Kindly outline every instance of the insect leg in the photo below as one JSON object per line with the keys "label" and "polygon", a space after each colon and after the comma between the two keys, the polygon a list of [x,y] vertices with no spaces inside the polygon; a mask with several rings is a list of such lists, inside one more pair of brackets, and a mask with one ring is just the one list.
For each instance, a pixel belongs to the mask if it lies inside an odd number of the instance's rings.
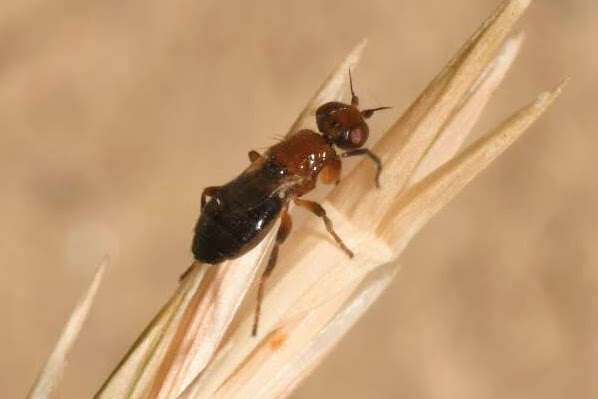
{"label": "insect leg", "polygon": [[295,198],[294,201],[297,205],[303,207],[322,219],[324,222],[327,230],[333,237],[338,244],[347,254],[351,258],[353,258],[354,254],[344,243],[334,230],[331,220],[327,217],[325,209],[319,204],[317,202]]}
{"label": "insect leg", "polygon": [[377,170],[375,180],[377,188],[380,188],[380,183],[379,179],[382,171],[382,164],[379,158],[368,149],[364,148],[359,148],[361,149],[357,149],[351,150],[346,152],[341,155],[344,158],[355,156],[360,156],[364,155],[368,157],[376,164]]}
{"label": "insect leg", "polygon": [[342,167],[340,159],[336,155],[332,158],[327,158],[325,165],[320,172],[319,177],[320,181],[325,184],[329,184],[333,183],[337,184],[340,182],[341,168]]}
{"label": "insect leg", "polygon": [[248,156],[251,163],[255,162],[256,160],[260,158],[260,154],[256,151],[252,150],[250,152],[249,150]]}
{"label": "insect leg", "polygon": [[292,228],[292,220],[286,209],[283,209],[281,215],[281,223],[277,233],[276,239],[270,255],[268,263],[259,281],[257,297],[257,302],[253,327],[252,330],[252,336],[256,336],[261,312],[261,306],[263,298],[264,285],[266,280],[271,274],[276,264],[278,255],[279,247],[285,240],[288,236]]}
{"label": "insect leg", "polygon": [[220,187],[218,186],[212,186],[205,188],[203,192],[202,191],[201,202],[201,209],[203,210],[207,200],[206,199],[207,196],[214,196],[218,191]]}

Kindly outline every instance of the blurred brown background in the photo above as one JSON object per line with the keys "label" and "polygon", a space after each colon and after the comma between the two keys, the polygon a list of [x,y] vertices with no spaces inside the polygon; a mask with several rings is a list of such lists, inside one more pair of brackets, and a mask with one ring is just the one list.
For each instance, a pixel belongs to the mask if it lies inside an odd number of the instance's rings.
{"label": "blurred brown background", "polygon": [[[23,397],[48,355],[66,319],[104,253],[110,253],[113,260],[66,373],[62,398],[89,398],[177,284],[177,276],[191,261],[189,245],[203,187],[225,181],[246,166],[246,151],[268,146],[276,135],[284,134],[296,115],[327,74],[363,36],[371,43],[355,78],[358,90],[372,106],[391,104],[402,111],[497,4],[497,0],[414,1],[409,0],[265,2],[151,1],[4,0],[0,4],[0,201],[2,276],[0,283],[0,398]],[[390,289],[309,380],[302,385],[293,398],[598,398],[598,318],[597,175],[594,159],[598,144],[597,79],[598,2],[591,0],[536,0],[521,25],[528,34],[523,52],[477,129],[481,133],[566,75],[574,77],[563,96],[541,121],[423,230],[402,258],[404,269]]]}

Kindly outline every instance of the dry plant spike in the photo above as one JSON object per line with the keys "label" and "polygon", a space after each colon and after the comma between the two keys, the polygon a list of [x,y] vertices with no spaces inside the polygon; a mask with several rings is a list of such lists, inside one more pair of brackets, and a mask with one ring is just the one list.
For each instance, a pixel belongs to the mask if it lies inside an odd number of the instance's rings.
{"label": "dry plant spike", "polygon": [[[283,365],[280,370],[267,381],[262,388],[269,397],[285,397],[291,393],[297,385],[301,381],[315,369],[323,359],[369,307],[375,302],[388,286],[399,270],[399,264],[395,262],[367,281],[359,291],[317,336],[311,343],[307,346],[291,361]],[[277,330],[267,342],[268,346],[261,348],[265,356],[279,345],[284,344],[285,335],[283,331]],[[190,389],[179,397],[185,399],[203,397],[202,393],[194,392]],[[218,396],[235,396],[233,395],[223,395],[221,391]]]}
{"label": "dry plant spike", "polygon": [[[385,168],[380,191],[372,188],[373,167],[365,162],[343,179],[322,204],[349,247],[357,249],[351,261],[330,239],[323,239],[321,221],[311,218],[295,229],[266,288],[260,329],[256,338],[251,336],[255,298],[249,296],[246,303],[240,306],[259,265],[268,248],[268,240],[243,257],[204,271],[195,270],[143,335],[97,396],[101,398],[260,398],[285,397],[316,366],[390,282],[397,270],[396,259],[416,232],[472,179],[513,142],[541,115],[559,94],[563,86],[545,94],[454,157],[518,53],[523,36],[518,35],[501,47],[513,26],[529,5],[530,0],[505,0],[372,150],[383,158]],[[365,43],[361,43],[325,82],[291,128],[291,133],[313,118],[314,109],[323,102],[339,98],[348,88],[347,71],[359,59]]]}
{"label": "dry plant spike", "polygon": [[[203,303],[198,303],[200,285],[205,269],[197,266],[190,274],[158,316],[152,321],[95,396],[95,398],[131,398],[164,397],[180,393],[196,375],[200,373],[216,350],[230,320],[220,319],[223,323],[217,328],[204,320],[200,323],[181,322],[183,313],[199,322],[204,316],[191,314],[191,307],[215,314],[234,313],[243,297],[263,256],[271,241],[271,237],[240,259],[222,264],[215,268],[210,269],[210,273],[219,273],[221,280],[236,282],[234,286],[221,285],[221,290],[231,293],[229,302],[222,301],[222,297],[218,296],[218,302],[211,301],[211,308],[206,307],[207,298]],[[326,80],[298,118],[293,126],[300,126],[308,119],[313,118],[313,113],[320,100],[332,96],[338,99],[346,88],[346,79],[348,68],[356,65],[359,60],[367,42],[363,39],[340,64]],[[207,335],[213,333],[218,336],[207,339],[202,335],[194,334],[201,327]],[[245,269],[236,268],[239,263],[243,264]],[[179,353],[181,347],[185,347],[184,351]],[[195,300],[191,306],[193,296]],[[247,268],[251,269],[248,275]]]}
{"label": "dry plant spike", "polygon": [[382,268],[380,275],[376,275],[371,281],[366,281],[364,285],[357,290],[353,298],[346,303],[343,308],[319,334],[304,351],[278,373],[275,383],[269,390],[273,397],[286,397],[314,370],[341,339],[387,288],[399,271],[399,263],[395,262],[387,268]]}
{"label": "dry plant spike", "polygon": [[155,377],[160,360],[164,357],[167,348],[179,322],[191,299],[201,283],[205,270],[201,268],[193,268],[185,280],[179,287],[173,296],[166,304],[143,332],[97,393],[93,398],[137,398],[142,397]]}
{"label": "dry plant spike", "polygon": [[447,162],[428,177],[413,187],[402,197],[396,199],[394,205],[390,209],[384,222],[378,229],[378,233],[399,253],[405,248],[410,240],[428,220],[450,201],[468,183],[526,131],[529,126],[538,119],[561,93],[568,80],[564,80],[554,91],[541,93],[534,102],[521,110],[505,121],[490,134],[477,140],[461,154]]}
{"label": "dry plant spike", "polygon": [[[371,167],[360,167],[353,170],[348,178],[343,181],[332,194],[331,201],[341,204],[341,211],[356,220],[368,220],[367,225],[363,228],[374,228],[381,222],[390,201],[400,193],[436,137],[445,126],[468,91],[477,81],[514,25],[519,19],[529,4],[531,0],[510,0],[502,3],[495,12],[481,27],[440,74],[435,78],[414,103],[371,150],[381,158],[386,172],[381,176],[382,190],[370,190],[366,182],[371,179]],[[364,200],[362,196],[377,197],[376,200]],[[360,192],[354,191],[356,185],[360,188]]]}
{"label": "dry plant spike", "polygon": [[55,389],[61,381],[64,369],[66,365],[68,356],[89,313],[109,260],[106,257],[100,264],[88,289],[78,302],[63,330],[61,335],[43,369],[37,378],[27,397],[31,399],[45,399],[53,395]]}
{"label": "dry plant spike", "polygon": [[[271,310],[263,319],[264,334],[259,345],[243,340],[243,332],[247,327],[242,324],[230,334],[239,340],[230,339],[229,344],[235,348],[215,360],[193,384],[191,397],[271,397],[272,392],[263,392],[263,385],[285,364],[293,359],[325,326],[341,307],[334,307],[347,299],[368,271],[396,257],[403,246],[388,241],[376,231],[369,235],[366,228],[356,223],[356,219],[337,209],[346,197],[333,191],[324,205],[338,227],[350,241],[350,245],[361,250],[349,265],[330,243],[312,235],[318,226],[311,221],[296,233],[293,245],[287,245],[285,259],[279,268],[285,272],[273,285],[264,302],[264,307]],[[452,100],[453,108],[430,108],[427,112],[439,112],[446,122],[468,96],[478,99],[489,86],[475,83],[492,59],[488,58],[485,64],[473,69],[469,76],[462,76],[460,84],[468,89],[460,91],[461,98]],[[517,16],[512,14],[513,10],[523,11],[525,7],[514,7],[510,1],[502,7],[471,43],[484,48],[486,43],[478,38],[486,38],[498,47],[495,37],[485,37],[484,32],[493,31],[505,35],[505,29],[500,29],[492,24],[513,24]],[[504,130],[497,130],[496,135],[507,134],[513,140],[534,120],[539,116],[552,99],[558,95],[558,91],[548,96],[543,96],[540,103],[532,107],[535,112],[518,114],[510,120],[518,128],[509,133],[509,124],[503,126]],[[353,174],[345,180],[346,186],[352,186],[354,190],[346,195],[365,201],[363,197],[371,193],[369,206],[380,206],[381,202],[376,201],[377,192],[371,190],[371,172],[364,181],[355,181]],[[263,356],[267,343],[274,338],[266,331],[294,331],[292,335],[287,335],[284,344],[268,357]],[[518,46],[519,38],[507,45],[507,58],[502,52],[497,59],[496,64],[509,63],[516,54],[510,46]],[[511,141],[504,141],[505,146],[481,146],[488,156],[487,161],[499,154]],[[425,213],[413,220],[412,232],[417,231],[428,218]],[[360,221],[369,227],[373,225],[368,215],[363,214]],[[486,166],[487,162],[480,162],[472,169],[479,172]],[[387,205],[382,202],[382,209],[388,211],[399,205],[394,203]],[[461,107],[466,111],[480,115],[477,107]],[[430,206],[436,213],[439,209],[426,202],[427,198],[422,198],[421,206]],[[427,145],[421,148],[426,149],[440,133],[433,133]],[[459,71],[463,66],[458,62],[453,62],[450,67]],[[476,64],[467,57],[456,57],[464,63]],[[387,177],[400,175],[401,170],[397,170],[394,175],[386,171]],[[439,123],[436,128],[441,130],[446,127],[446,123]],[[365,195],[354,194],[361,189],[366,191]],[[394,198],[401,198],[405,192],[400,191]],[[432,84],[428,90],[433,93],[436,89]],[[500,18],[506,12],[510,18]],[[434,115],[424,115],[434,121]],[[455,192],[464,187],[457,185]],[[438,79],[434,81],[444,83],[444,79]],[[421,155],[425,161],[425,150]],[[276,334],[276,342],[281,341]],[[294,326],[289,330],[288,325]]]}
{"label": "dry plant spike", "polygon": [[222,264],[216,267],[210,267],[203,279],[202,283],[186,310],[184,317],[161,365],[149,395],[150,398],[169,398],[178,396],[189,383],[202,371],[217,349],[241,302],[255,277],[257,270],[268,254],[267,249],[270,245],[271,237],[260,244],[259,251],[253,251],[240,259]]}
{"label": "dry plant spike", "polygon": [[419,181],[456,154],[476,123],[495,91],[499,87],[518,55],[526,35],[521,32],[506,41],[499,54],[487,67],[466,97],[464,101],[458,108],[429,148],[413,175],[410,183]]}
{"label": "dry plant spike", "polygon": [[[217,268],[194,267],[172,298],[145,330],[129,352],[97,393],[94,398],[129,398],[172,397],[173,383],[180,383],[179,377],[192,374],[197,367],[201,368],[202,361],[207,362],[217,347],[223,334],[246,290],[249,286],[262,259],[266,253],[270,240],[266,239],[252,251],[237,261],[224,263]],[[221,328],[214,328],[222,322]],[[198,343],[203,345],[199,350]]]}

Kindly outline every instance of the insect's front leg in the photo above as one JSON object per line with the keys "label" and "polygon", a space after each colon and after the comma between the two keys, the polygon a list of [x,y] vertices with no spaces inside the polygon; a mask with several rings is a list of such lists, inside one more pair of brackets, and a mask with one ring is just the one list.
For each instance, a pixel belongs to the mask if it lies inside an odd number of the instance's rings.
{"label": "insect's front leg", "polygon": [[340,155],[344,158],[355,156],[366,156],[370,158],[376,165],[377,169],[375,180],[377,188],[380,188],[380,183],[379,179],[382,171],[382,164],[378,156],[377,156],[368,149],[364,148],[359,149],[350,150]]}
{"label": "insect's front leg", "polygon": [[252,330],[252,335],[256,337],[261,311],[261,306],[263,298],[264,285],[266,280],[271,274],[276,264],[278,255],[279,247],[287,238],[292,228],[292,220],[285,207],[281,213],[281,222],[279,227],[274,245],[272,249],[268,263],[259,281],[257,298],[257,302],[253,327]]}
{"label": "insect's front leg", "polygon": [[329,184],[333,183],[338,184],[340,181],[341,170],[342,166],[341,162],[339,158],[335,153],[333,157],[328,158],[325,165],[320,172],[319,177],[323,184]]}
{"label": "insect's front leg", "polygon": [[207,196],[214,197],[212,196],[216,195],[220,188],[220,186],[212,186],[205,188],[203,192],[202,191],[201,202],[201,209],[203,210],[207,201]]}
{"label": "insect's front leg", "polygon": [[295,198],[294,201],[297,205],[303,207],[322,219],[324,222],[327,230],[332,236],[338,244],[347,254],[352,259],[354,255],[353,252],[346,246],[342,240],[336,233],[333,228],[332,221],[327,217],[325,209],[319,204],[317,202]]}

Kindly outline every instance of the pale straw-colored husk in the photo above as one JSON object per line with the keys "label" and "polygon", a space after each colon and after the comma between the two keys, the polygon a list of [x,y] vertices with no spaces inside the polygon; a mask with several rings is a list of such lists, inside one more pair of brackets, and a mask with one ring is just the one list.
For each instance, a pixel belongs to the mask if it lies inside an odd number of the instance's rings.
{"label": "pale straw-colored husk", "polygon": [[[258,335],[250,336],[255,302],[255,279],[260,273],[272,243],[272,234],[246,256],[212,267],[197,265],[140,337],[97,394],[97,398],[262,398],[285,397],[308,375],[385,289],[398,271],[397,259],[414,235],[469,182],[528,129],[561,93],[564,83],[553,90],[542,93],[533,101],[463,150],[462,145],[518,54],[524,39],[522,32],[508,39],[509,34],[532,0],[505,0],[372,149],[382,160],[384,166],[380,190],[373,186],[374,167],[366,160],[355,168],[330,192],[322,203],[339,234],[356,255],[350,260],[326,234],[320,219],[311,217],[297,227],[283,247],[277,267],[267,283]],[[358,45],[327,79],[290,129],[290,133],[313,123],[314,109],[324,102],[339,99],[348,91],[348,70],[357,64],[365,47],[365,41]]]}
{"label": "pale straw-colored husk", "polygon": [[60,336],[52,352],[45,365],[28,394],[27,398],[32,399],[44,399],[50,397],[55,391],[62,378],[64,370],[67,364],[68,356],[88,316],[102,279],[108,264],[108,258],[103,260],[98,268],[90,285],[75,307]]}

